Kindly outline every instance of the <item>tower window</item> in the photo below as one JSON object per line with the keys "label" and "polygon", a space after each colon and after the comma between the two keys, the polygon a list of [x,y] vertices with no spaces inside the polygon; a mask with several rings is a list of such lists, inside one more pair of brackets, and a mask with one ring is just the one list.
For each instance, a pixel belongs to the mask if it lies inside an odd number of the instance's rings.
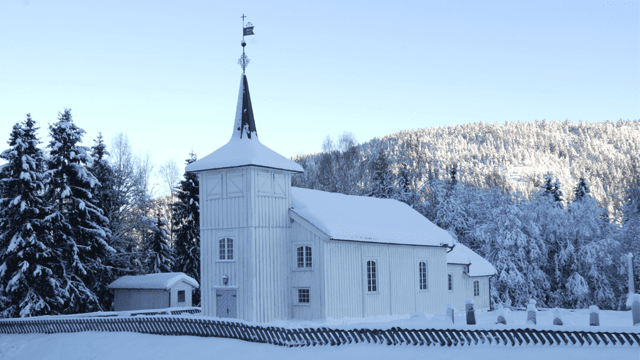
{"label": "tower window", "polygon": [[298,247],[297,248],[297,268],[311,268],[312,266],[312,248],[309,246],[300,246]]}
{"label": "tower window", "polygon": [[424,261],[420,261],[419,264],[419,289],[422,290],[427,290],[427,263]]}
{"label": "tower window", "polygon": [[308,288],[299,288],[298,291],[298,303],[301,304],[309,304],[310,302],[310,289]]}
{"label": "tower window", "polygon": [[370,292],[377,292],[377,276],[376,261],[370,260],[368,261],[367,262],[367,291]]}
{"label": "tower window", "polygon": [[222,238],[219,242],[219,260],[233,260],[233,239],[229,238]]}

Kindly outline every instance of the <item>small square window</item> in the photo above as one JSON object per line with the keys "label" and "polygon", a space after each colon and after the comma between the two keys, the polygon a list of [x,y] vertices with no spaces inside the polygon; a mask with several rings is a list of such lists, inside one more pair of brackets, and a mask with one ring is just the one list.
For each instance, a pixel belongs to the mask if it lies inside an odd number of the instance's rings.
{"label": "small square window", "polygon": [[303,304],[309,304],[310,302],[310,289],[306,288],[302,288],[298,289],[298,303]]}
{"label": "small square window", "polygon": [[177,295],[178,299],[178,303],[182,303],[186,302],[185,297],[185,292],[184,290],[180,290]]}

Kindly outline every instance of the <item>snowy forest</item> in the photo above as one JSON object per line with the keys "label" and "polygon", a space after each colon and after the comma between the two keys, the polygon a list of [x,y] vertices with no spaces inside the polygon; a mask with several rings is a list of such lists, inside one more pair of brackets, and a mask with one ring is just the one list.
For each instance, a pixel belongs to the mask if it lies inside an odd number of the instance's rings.
{"label": "snowy forest", "polygon": [[[49,140],[45,147],[38,147],[42,142],[36,137],[37,125],[28,113],[25,121],[14,124],[8,142],[9,147],[0,156],[6,163],[0,166],[0,318],[79,313],[110,310],[113,296],[106,286],[121,276],[173,271],[183,272],[199,281],[199,209],[197,176],[186,173],[181,181],[177,180],[177,166],[163,166],[158,173],[166,179],[170,189],[170,196],[154,198],[152,179],[153,167],[149,156],[134,156],[126,135],[121,133],[114,137],[110,151],[100,134],[90,148],[80,145],[85,132],[74,123],[69,109],[65,109],[49,127]],[[189,154],[187,164],[196,160],[195,154]],[[199,303],[199,292],[195,291],[194,303]]]}
{"label": "snowy forest", "polygon": [[[491,303],[522,309],[531,297],[542,307],[583,308],[596,304],[603,309],[623,309],[627,291],[626,253],[640,255],[640,120],[630,121],[584,123],[536,121],[499,124],[469,124],[405,131],[358,145],[353,134],[345,131],[336,143],[327,135],[321,153],[295,156],[294,160],[304,167],[305,173],[293,177],[293,186],[356,195],[396,199],[404,202],[450,233],[459,242],[466,245],[492,263],[498,274],[491,279]],[[640,261],[634,261],[637,290]]]}
{"label": "snowy forest", "polygon": [[[625,253],[640,254],[640,120],[596,123],[547,122],[463,125],[405,131],[358,145],[353,134],[344,132],[335,143],[328,135],[320,153],[293,157],[306,171],[293,177],[293,186],[354,195],[396,199],[406,203],[492,263],[499,273],[491,280],[492,303],[521,309],[531,297],[542,307],[584,308],[592,304],[604,309],[623,309],[627,291]],[[177,165],[168,163],[155,172],[149,156],[135,156],[125,134],[118,134],[108,147],[100,134],[89,148],[81,145],[84,131],[73,122],[70,109],[65,109],[49,127],[48,142],[36,138],[37,124],[28,114],[25,120],[14,125],[7,146],[0,156],[6,163],[0,166],[0,317],[21,317],[111,310],[112,294],[106,286],[121,276],[180,270],[200,282],[198,178],[192,174],[179,175]],[[162,177],[167,196],[155,196],[153,176]],[[197,155],[190,153],[185,164],[195,161]],[[636,261],[636,275],[640,274],[640,261]],[[200,302],[196,291],[193,303]]]}

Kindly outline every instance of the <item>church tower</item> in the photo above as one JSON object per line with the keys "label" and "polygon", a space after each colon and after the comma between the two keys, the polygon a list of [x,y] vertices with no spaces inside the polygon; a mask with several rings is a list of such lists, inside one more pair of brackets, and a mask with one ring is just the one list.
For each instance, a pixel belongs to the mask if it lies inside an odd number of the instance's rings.
{"label": "church tower", "polygon": [[202,310],[205,316],[237,318],[257,322],[267,322],[290,317],[289,269],[288,258],[289,230],[290,224],[288,211],[291,207],[291,176],[304,171],[300,165],[278,154],[261,143],[257,134],[247,78],[243,72],[241,79],[235,119],[231,138],[227,144],[205,157],[187,166],[185,171],[198,173],[200,181],[201,273]]}

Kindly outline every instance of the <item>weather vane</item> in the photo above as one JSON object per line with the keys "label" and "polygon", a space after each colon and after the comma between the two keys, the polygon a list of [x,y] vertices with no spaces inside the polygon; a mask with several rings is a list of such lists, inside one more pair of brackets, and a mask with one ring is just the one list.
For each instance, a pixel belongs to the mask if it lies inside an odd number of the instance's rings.
{"label": "weather vane", "polygon": [[253,28],[254,28],[253,24],[249,21],[245,26],[244,19],[247,17],[243,14],[241,17],[243,21],[243,38],[241,44],[243,48],[243,52],[241,57],[239,58],[238,63],[242,68],[243,70],[243,75],[245,72],[245,70],[248,65],[250,61],[250,60],[246,55],[244,49],[246,45],[246,43],[244,39],[245,36],[254,35]]}

